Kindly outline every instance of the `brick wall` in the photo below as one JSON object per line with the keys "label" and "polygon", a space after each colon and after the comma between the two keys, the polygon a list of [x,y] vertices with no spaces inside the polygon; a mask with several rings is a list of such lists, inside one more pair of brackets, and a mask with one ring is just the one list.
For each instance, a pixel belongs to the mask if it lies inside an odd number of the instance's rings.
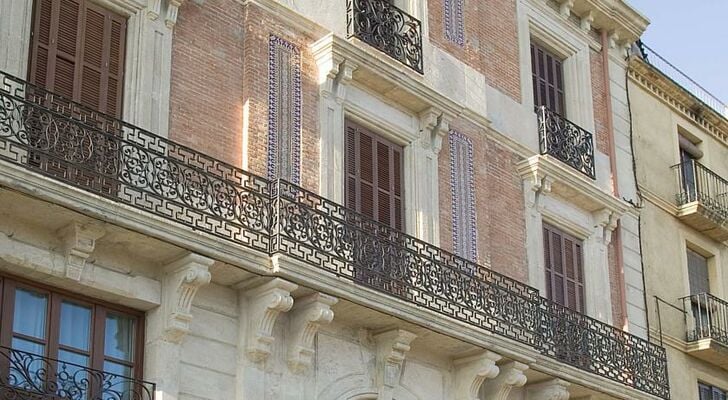
{"label": "brick wall", "polygon": [[[249,171],[263,176],[267,175],[268,117],[268,71],[269,37],[273,34],[297,46],[301,53],[302,112],[301,151],[301,184],[308,189],[318,189],[318,91],[316,81],[316,66],[308,50],[311,39],[279,22],[275,15],[269,14],[253,5],[245,7],[235,0],[222,0],[201,5],[189,1],[181,7],[173,41],[172,80],[170,105],[170,138],[237,166],[242,166],[243,158],[247,158]],[[244,113],[247,115],[248,139],[248,154],[243,154]]]}
{"label": "brick wall", "polygon": [[592,92],[594,113],[595,129],[596,149],[604,154],[608,154],[609,145],[608,144],[609,139],[607,129],[607,101],[603,75],[604,72],[602,54],[590,49],[590,66],[592,85]]}
{"label": "brick wall", "polygon": [[484,75],[488,84],[506,94],[520,103],[520,81],[518,35],[516,7],[516,0],[464,0],[464,31],[465,41],[462,47],[446,39],[444,31],[444,0],[428,0],[429,20],[429,33],[431,42],[449,53]]}
{"label": "brick wall", "polygon": [[[525,248],[525,213],[521,178],[517,174],[515,164],[519,161],[519,157],[495,141],[486,137],[482,129],[463,121],[451,124],[451,128],[470,138],[473,144],[474,181],[476,200],[478,239],[477,243],[479,263],[523,282],[528,282],[528,269]],[[446,137],[439,158],[440,216],[441,247],[449,251],[453,249],[451,204],[452,200],[451,189],[449,143]]]}

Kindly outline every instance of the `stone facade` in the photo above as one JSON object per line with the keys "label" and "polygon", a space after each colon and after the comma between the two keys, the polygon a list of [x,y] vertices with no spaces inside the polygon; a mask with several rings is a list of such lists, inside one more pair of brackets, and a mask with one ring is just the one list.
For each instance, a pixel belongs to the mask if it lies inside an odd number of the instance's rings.
{"label": "stone facade", "polygon": [[[145,145],[158,148],[155,179],[148,178],[149,192],[169,184],[174,190],[154,192],[146,203],[99,192],[10,161],[0,148],[0,267],[1,275],[44,284],[144,313],[143,378],[156,384],[155,400],[248,399],[324,400],[659,399],[617,365],[597,366],[602,361],[567,359],[558,337],[567,335],[542,320],[522,332],[513,326],[544,316],[528,306],[552,310],[546,300],[543,223],[557,226],[583,242],[586,306],[575,334],[591,331],[623,338],[622,328],[638,336],[628,338],[643,347],[648,339],[637,220],[640,212],[624,199],[636,200],[628,126],[624,52],[648,22],[622,2],[605,12],[606,3],[538,0],[396,0],[392,3],[420,21],[424,72],[418,73],[347,32],[347,2],[314,0],[97,0],[129,17],[124,119],[182,145],[150,140]],[[345,156],[344,123],[352,119],[402,148],[404,235],[378,226],[376,235],[387,237],[360,256],[346,239],[372,234],[373,225],[323,199],[344,203]],[[564,58],[567,118],[592,133],[596,179],[589,178],[552,156],[540,154],[528,49],[530,40],[543,42]],[[25,76],[32,0],[0,0],[0,40],[0,68],[9,74]],[[368,254],[395,261],[397,250],[420,262],[390,262],[399,275],[384,285],[362,267]],[[295,230],[321,241],[304,245],[287,243],[280,221],[286,217]],[[117,192],[126,194],[137,182],[122,181]],[[120,177],[144,171],[126,166]],[[240,170],[272,180],[266,185]],[[244,219],[265,208],[260,220]],[[310,214],[295,208],[296,204],[311,208]],[[290,188],[280,178],[306,190]],[[176,170],[181,159],[188,169]],[[441,294],[459,290],[453,298]]]}

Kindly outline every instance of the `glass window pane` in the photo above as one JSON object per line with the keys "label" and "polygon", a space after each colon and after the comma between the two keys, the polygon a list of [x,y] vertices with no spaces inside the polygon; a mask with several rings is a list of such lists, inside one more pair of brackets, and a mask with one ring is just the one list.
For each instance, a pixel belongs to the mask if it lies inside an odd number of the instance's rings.
{"label": "glass window pane", "polygon": [[132,376],[132,371],[130,367],[109,361],[104,361],[104,372],[111,373],[105,379],[103,398],[126,399],[132,399],[132,384],[131,380]]}
{"label": "glass window pane", "polygon": [[40,356],[45,356],[45,345],[23,339],[17,337],[13,337],[11,345],[13,350],[25,352]]}
{"label": "glass window pane", "polygon": [[13,350],[9,365],[8,383],[13,386],[22,388],[27,391],[38,392],[42,390],[44,378],[49,366],[44,358],[41,357],[45,355],[45,345],[15,337],[13,337],[11,344]]}
{"label": "glass window pane", "polygon": [[63,361],[58,363],[58,367],[56,375],[58,386],[58,396],[62,398],[75,399],[85,399],[89,383],[87,370],[83,367],[88,365],[88,357],[84,355],[59,349],[59,359]]}
{"label": "glass window pane", "polygon": [[82,350],[88,351],[90,347],[91,315],[91,309],[87,307],[65,301],[61,303],[60,328],[60,336],[59,340],[60,344],[73,347]]}
{"label": "glass window pane", "polygon": [[134,332],[134,323],[133,319],[125,316],[114,314],[108,314],[106,318],[105,331],[105,356],[111,357],[127,361],[132,361]]}
{"label": "glass window pane", "polygon": [[45,294],[35,292],[20,288],[17,288],[15,295],[15,302],[13,328],[14,332],[41,339],[45,339],[46,335],[46,330],[47,310],[48,300]]}

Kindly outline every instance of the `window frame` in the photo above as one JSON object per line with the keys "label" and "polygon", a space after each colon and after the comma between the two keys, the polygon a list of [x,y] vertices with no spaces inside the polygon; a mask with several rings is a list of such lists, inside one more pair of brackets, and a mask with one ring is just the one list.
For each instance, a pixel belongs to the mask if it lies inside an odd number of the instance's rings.
{"label": "window frame", "polygon": [[[104,362],[108,358],[105,353],[103,339],[105,328],[106,316],[110,313],[118,313],[134,320],[134,338],[131,362],[122,362],[132,366],[132,379],[142,380],[144,371],[144,353],[145,313],[140,311],[79,294],[66,290],[7,274],[0,274],[0,345],[12,349],[13,325],[15,297],[15,289],[19,287],[33,291],[47,294],[48,302],[45,353],[41,356],[53,359],[59,359],[58,352],[61,348],[60,342],[60,306],[64,299],[74,303],[91,307],[91,329],[89,349],[89,362],[87,368],[102,371]],[[118,363],[123,360],[112,359],[112,362]],[[72,351],[77,352],[77,348]]]}

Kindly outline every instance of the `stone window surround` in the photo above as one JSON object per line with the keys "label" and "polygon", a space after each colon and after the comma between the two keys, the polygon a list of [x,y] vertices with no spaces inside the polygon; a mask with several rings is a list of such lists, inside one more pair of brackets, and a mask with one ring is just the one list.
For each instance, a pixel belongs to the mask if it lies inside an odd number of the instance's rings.
{"label": "stone window surround", "polygon": [[590,48],[590,41],[588,37],[580,37],[564,26],[567,21],[561,17],[545,10],[538,9],[527,2],[519,3],[518,19],[519,29],[519,40],[521,73],[521,96],[524,105],[533,110],[534,98],[532,90],[532,75],[530,55],[530,43],[533,39],[563,59],[564,87],[564,95],[567,118],[589,132],[595,132],[595,126],[593,105]]}
{"label": "stone window surround", "polygon": [[[176,22],[179,7],[184,0],[90,0],[95,3],[119,13],[127,18],[126,50],[124,71],[123,120],[165,137],[168,133],[169,121],[169,98],[171,67],[172,30]],[[0,0],[0,39],[0,68],[9,73],[22,78],[27,77],[34,0]]]}
{"label": "stone window surround", "polygon": [[723,286],[724,274],[722,269],[721,246],[712,241],[690,231],[685,229],[678,229],[678,241],[681,245],[680,250],[680,262],[683,279],[683,289],[679,296],[682,297],[690,294],[690,288],[687,258],[687,249],[689,248],[707,258],[711,294],[721,299],[725,299],[725,289]]}

